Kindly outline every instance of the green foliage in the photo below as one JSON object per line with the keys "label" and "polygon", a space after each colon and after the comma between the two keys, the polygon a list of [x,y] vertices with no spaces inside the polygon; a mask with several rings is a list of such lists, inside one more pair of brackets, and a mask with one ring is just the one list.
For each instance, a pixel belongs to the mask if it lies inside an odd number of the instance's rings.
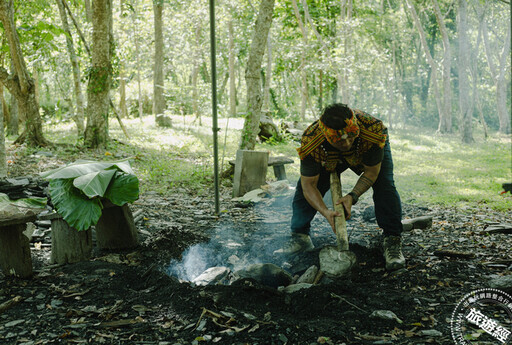
{"label": "green foliage", "polygon": [[51,199],[57,211],[70,226],[80,231],[87,230],[92,225],[96,224],[102,213],[101,197],[107,199],[119,206],[137,200],[139,193],[139,183],[128,160],[109,162],[101,162],[78,160],[72,164],[39,174],[50,181],[49,188]]}
{"label": "green foliage", "polygon": [[1,193],[0,194],[0,208],[4,205],[11,205],[18,206],[24,208],[45,208],[48,199],[39,197],[26,198],[22,198],[15,200],[10,200],[7,194]]}
{"label": "green foliage", "polygon": [[87,198],[81,191],[73,186],[73,179],[56,179],[50,181],[49,186],[51,199],[56,209],[66,222],[72,227],[79,231],[83,231],[89,229],[93,225],[97,223],[102,213],[102,205],[99,198],[91,199]]}

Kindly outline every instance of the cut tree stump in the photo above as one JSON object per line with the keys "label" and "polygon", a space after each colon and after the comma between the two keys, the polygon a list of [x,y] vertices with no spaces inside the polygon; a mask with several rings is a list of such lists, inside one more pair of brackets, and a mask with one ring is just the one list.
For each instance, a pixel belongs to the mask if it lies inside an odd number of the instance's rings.
{"label": "cut tree stump", "polygon": [[3,216],[0,222],[0,266],[5,276],[14,276],[22,278],[26,278],[31,277],[33,273],[31,255],[29,243],[29,239],[22,233],[26,228],[26,223],[34,221],[37,217],[35,213],[31,212],[28,214],[23,214],[19,213]]}
{"label": "cut tree stump", "polygon": [[128,205],[118,206],[113,204],[107,200],[102,200],[104,208],[103,207],[102,215],[95,227],[96,233],[97,244],[100,249],[112,250],[121,249],[128,249],[137,247],[139,243],[138,236],[134,221],[133,215]]}
{"label": "cut tree stump", "polygon": [[66,264],[89,260],[91,256],[93,246],[92,239],[92,232],[90,228],[84,231],[79,231],[74,228],[70,227],[60,214],[56,213],[52,213],[47,215],[43,215],[38,219],[47,220],[51,220],[51,227],[52,241],[50,261],[53,264]]}
{"label": "cut tree stump", "polygon": [[266,185],[266,177],[269,152],[246,150],[238,150],[236,154],[233,188],[233,197],[239,197],[250,191],[258,188],[262,185]]}

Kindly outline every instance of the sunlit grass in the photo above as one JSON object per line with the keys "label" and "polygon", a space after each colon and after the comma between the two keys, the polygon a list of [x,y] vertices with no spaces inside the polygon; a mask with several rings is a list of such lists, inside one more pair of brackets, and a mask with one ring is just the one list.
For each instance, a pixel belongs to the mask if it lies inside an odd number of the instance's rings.
{"label": "sunlit grass", "polygon": [[[460,206],[468,205],[503,210],[512,210],[512,198],[510,194],[500,195],[502,182],[512,182],[512,168],[511,137],[494,133],[485,141],[475,135],[476,143],[463,145],[458,134],[436,135],[433,131],[393,129],[389,132],[395,169],[395,182],[404,202],[426,205],[437,204]],[[172,192],[175,188],[184,187],[203,193],[212,193],[213,161],[213,150],[211,118],[203,116],[201,124],[191,116],[172,116],[174,127],[163,129],[157,127],[152,116],[146,116],[142,121],[138,119],[123,119],[130,136],[126,138],[116,120],[110,120],[110,135],[114,140],[105,152],[85,152],[79,147],[65,151],[55,150],[62,160],[88,155],[96,159],[118,159],[124,157],[134,157],[134,167],[141,181],[142,192],[152,190],[162,193]],[[242,118],[222,119],[218,123],[220,130],[218,134],[219,159],[223,169],[227,168],[229,160],[235,158],[243,122]],[[296,150],[300,143],[290,140],[285,143],[258,144],[256,150],[269,151],[271,155],[285,155],[293,158],[296,162],[286,167],[288,179],[293,182],[300,176],[299,161]],[[54,142],[73,145],[77,142],[74,124],[69,123],[45,125],[45,134]],[[356,182],[357,176],[350,171],[343,174],[342,181],[345,192]],[[275,180],[272,169],[268,169],[267,180]]]}

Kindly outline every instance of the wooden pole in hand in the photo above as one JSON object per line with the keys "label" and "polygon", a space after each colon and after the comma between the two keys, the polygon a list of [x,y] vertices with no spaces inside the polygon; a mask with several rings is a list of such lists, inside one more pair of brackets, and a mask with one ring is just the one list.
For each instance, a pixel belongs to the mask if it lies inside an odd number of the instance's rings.
{"label": "wooden pole in hand", "polygon": [[338,212],[341,216],[335,218],[335,227],[338,246],[338,251],[349,251],[349,244],[345,216],[344,208],[342,204],[336,204],[342,197],[342,188],[339,176],[335,170],[330,176],[330,187],[332,199],[334,210]]}

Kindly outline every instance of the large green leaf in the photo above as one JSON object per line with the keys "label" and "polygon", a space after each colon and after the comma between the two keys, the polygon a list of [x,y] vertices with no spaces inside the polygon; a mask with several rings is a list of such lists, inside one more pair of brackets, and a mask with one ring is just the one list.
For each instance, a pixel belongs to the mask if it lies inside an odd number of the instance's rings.
{"label": "large green leaf", "polygon": [[89,199],[79,190],[73,186],[73,179],[53,179],[55,180],[50,180],[49,187],[51,199],[57,211],[70,226],[80,231],[86,230],[97,223],[102,213],[102,207],[99,198]]}
{"label": "large green leaf", "polygon": [[15,200],[10,200],[7,194],[1,193],[0,194],[0,204],[9,204],[22,207],[25,208],[45,208],[47,202],[46,198],[37,197],[27,198],[23,198]]}
{"label": "large green leaf", "polygon": [[138,199],[139,195],[139,183],[138,178],[134,175],[117,172],[111,184],[105,194],[105,198],[109,199],[112,203],[119,206],[123,206],[124,204],[133,202]]}
{"label": "large green leaf", "polygon": [[125,172],[129,174],[134,174],[133,169],[132,171],[128,158],[123,160],[110,162],[102,162],[83,160],[78,160],[64,167],[59,168],[45,172],[40,173],[40,176],[49,180],[54,179],[65,179],[74,178],[98,171],[109,169],[116,168]]}
{"label": "large green leaf", "polygon": [[102,170],[100,171],[94,172],[78,177],[73,180],[73,185],[80,190],[86,195],[90,198],[97,196],[103,197],[112,178],[116,174],[116,170]]}

